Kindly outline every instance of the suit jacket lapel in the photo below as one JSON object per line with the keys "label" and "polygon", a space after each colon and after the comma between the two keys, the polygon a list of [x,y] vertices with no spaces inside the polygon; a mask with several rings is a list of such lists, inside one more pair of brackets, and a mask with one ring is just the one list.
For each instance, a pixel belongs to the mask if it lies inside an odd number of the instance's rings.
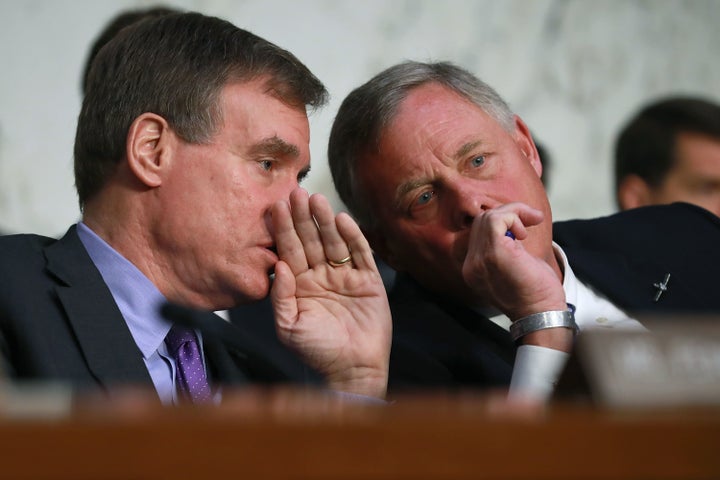
{"label": "suit jacket lapel", "polygon": [[92,375],[105,387],[115,384],[136,384],[153,385],[142,356],[109,290],[91,260],[80,240],[73,225],[62,239],[47,248],[45,253],[48,261],[48,270],[60,281],[56,289],[60,301]]}
{"label": "suit jacket lapel", "polygon": [[450,302],[444,302],[439,305],[460,324],[477,338],[482,340],[485,347],[492,351],[501,358],[510,364],[514,363],[516,351],[516,347],[508,332],[486,317],[478,313],[467,307]]}
{"label": "suit jacket lapel", "polygon": [[[447,331],[453,326],[447,324],[449,317],[461,328],[460,332],[468,331],[486,348],[494,353],[511,365],[514,361],[516,348],[508,332],[483,315],[469,308],[454,301],[441,298],[426,290],[406,274],[400,272],[395,281],[395,285],[391,293],[392,297],[391,304],[395,301],[415,303],[418,298],[436,305],[448,316],[444,318],[426,318],[423,314],[423,319],[437,324],[435,328]],[[412,319],[407,327],[414,331],[417,327],[417,319]]]}
{"label": "suit jacket lapel", "polygon": [[230,352],[222,342],[212,336],[203,335],[203,347],[210,375],[210,379],[211,383],[227,385],[240,385],[248,383],[247,376],[243,373],[239,367],[247,360],[240,352]]}
{"label": "suit jacket lapel", "polygon": [[214,370],[213,374],[224,383],[239,383],[245,380],[257,383],[298,383],[319,385],[324,384],[323,378],[304,364],[299,357],[285,347],[276,338],[273,343],[266,338],[260,338],[251,330],[247,330],[238,325],[228,323],[212,313],[169,304],[162,310],[168,320],[202,330],[206,356]]}

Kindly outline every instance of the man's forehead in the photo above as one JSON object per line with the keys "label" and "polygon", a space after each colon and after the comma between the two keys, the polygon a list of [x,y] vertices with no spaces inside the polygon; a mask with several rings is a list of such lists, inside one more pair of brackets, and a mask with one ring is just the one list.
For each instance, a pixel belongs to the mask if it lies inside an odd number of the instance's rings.
{"label": "man's forehead", "polygon": [[412,114],[420,111],[432,109],[462,108],[481,109],[467,98],[451,88],[438,82],[427,82],[413,88],[407,92],[406,96],[399,104],[396,112],[396,116],[403,113],[408,114]]}
{"label": "man's forehead", "polygon": [[307,106],[301,102],[296,101],[291,95],[282,91],[278,86],[278,82],[267,75],[252,77],[253,78],[231,80],[224,84],[220,90],[220,94],[221,98],[225,99],[237,91],[244,91],[246,95],[249,95],[259,100],[275,101],[283,105],[288,109],[293,111],[307,118]]}
{"label": "man's forehead", "polygon": [[281,141],[289,141],[282,132],[289,132],[288,128],[299,130],[305,140],[309,141],[309,122],[305,105],[300,106],[286,103],[269,89],[261,78],[248,81],[227,83],[222,91],[221,114],[225,121],[234,116],[240,123],[253,126],[262,136],[265,143],[279,147]]}
{"label": "man's forehead", "polygon": [[372,193],[376,203],[385,207],[391,207],[392,212],[396,210],[396,203],[400,197],[417,186],[424,181],[424,174],[427,170],[423,168],[417,162],[407,161],[395,154],[390,154],[381,148],[370,154],[365,155],[365,162],[368,168],[361,169],[360,182],[364,185],[363,189]]}

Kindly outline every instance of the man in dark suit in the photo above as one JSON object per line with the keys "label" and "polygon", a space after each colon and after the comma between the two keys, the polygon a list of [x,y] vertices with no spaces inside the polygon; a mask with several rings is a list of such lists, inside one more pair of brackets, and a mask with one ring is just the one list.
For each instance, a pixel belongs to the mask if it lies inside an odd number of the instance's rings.
{"label": "man in dark suit", "polygon": [[0,349],[10,378],[63,380],[75,386],[111,390],[120,385],[153,386],[164,403],[174,403],[187,396],[195,402],[217,399],[222,384],[246,381],[303,380],[300,374],[245,333],[204,318],[212,328],[195,330],[184,326],[193,315],[184,310],[160,311],[167,301],[204,311],[217,310],[271,296],[280,339],[311,368],[323,374],[330,389],[382,397],[386,388],[391,322],[386,297],[368,245],[356,224],[346,214],[334,215],[326,198],[309,195],[297,185],[309,170],[309,129],[306,107],[321,107],[327,95],[323,85],[292,54],[223,20],[189,12],[140,21],[119,33],[99,52],[90,71],[75,140],[75,177],[83,219],[58,240],[32,235],[13,235],[0,238]]}
{"label": "man in dark suit", "polygon": [[717,246],[720,236],[720,223],[712,214],[688,205],[642,210],[594,221],[561,223],[553,228],[550,206],[541,181],[542,165],[528,127],[491,88],[465,70],[448,63],[405,62],[385,70],[352,92],[343,102],[336,117],[329,142],[329,160],[336,189],[361,226],[377,254],[399,272],[390,297],[394,327],[390,386],[510,386],[511,393],[544,397],[550,392],[565,362],[577,328],[644,328],[630,315],[637,310],[720,310],[720,300],[711,292],[720,262]]}

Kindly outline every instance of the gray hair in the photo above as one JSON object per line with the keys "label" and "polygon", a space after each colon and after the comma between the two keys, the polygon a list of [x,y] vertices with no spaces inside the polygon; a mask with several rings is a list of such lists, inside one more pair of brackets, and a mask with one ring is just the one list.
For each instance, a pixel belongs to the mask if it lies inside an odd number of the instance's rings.
{"label": "gray hair", "polygon": [[400,105],[412,90],[424,84],[435,82],[446,87],[472,102],[498,122],[507,132],[512,132],[514,127],[514,115],[504,100],[489,86],[466,70],[448,62],[428,63],[408,61],[386,69],[350,93],[340,106],[332,127],[328,147],[328,156],[331,173],[336,190],[350,212],[362,226],[372,226],[374,217],[367,202],[356,181],[356,172],[360,159],[365,155],[377,152],[382,133],[394,118]]}

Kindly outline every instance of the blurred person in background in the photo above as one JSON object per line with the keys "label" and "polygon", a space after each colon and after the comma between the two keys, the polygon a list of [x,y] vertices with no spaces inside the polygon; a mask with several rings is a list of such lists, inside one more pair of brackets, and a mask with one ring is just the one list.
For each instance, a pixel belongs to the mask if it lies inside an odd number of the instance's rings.
{"label": "blurred person in background", "polygon": [[705,99],[690,97],[672,97],[655,101],[646,105],[623,127],[618,136],[615,148],[615,184],[617,205],[623,210],[649,205],[677,202],[688,202],[702,207],[716,215],[720,215],[720,105]]}

